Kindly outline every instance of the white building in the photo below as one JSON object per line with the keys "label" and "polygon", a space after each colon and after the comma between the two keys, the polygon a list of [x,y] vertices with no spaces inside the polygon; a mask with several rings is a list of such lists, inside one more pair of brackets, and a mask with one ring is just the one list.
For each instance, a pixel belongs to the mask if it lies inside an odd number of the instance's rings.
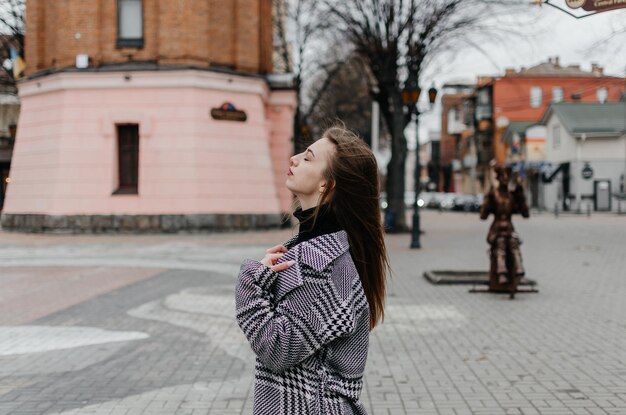
{"label": "white building", "polygon": [[540,123],[546,127],[547,138],[544,149],[545,160],[552,165],[552,171],[545,174],[541,189],[541,207],[552,210],[558,203],[559,209],[584,211],[589,207],[599,211],[618,210],[617,197],[625,191],[624,184],[626,173],[626,101],[617,103],[560,103],[551,105],[546,111]]}

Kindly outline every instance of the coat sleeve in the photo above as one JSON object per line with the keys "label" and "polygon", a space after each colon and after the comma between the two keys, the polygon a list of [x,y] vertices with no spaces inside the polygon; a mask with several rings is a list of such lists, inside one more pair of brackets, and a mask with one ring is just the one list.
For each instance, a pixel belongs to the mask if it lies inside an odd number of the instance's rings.
{"label": "coat sleeve", "polygon": [[273,371],[283,371],[299,363],[328,343],[354,329],[356,319],[352,299],[342,300],[332,288],[330,282],[310,284],[305,283],[289,292],[278,305],[273,304],[271,289],[279,274],[257,261],[245,260],[241,267],[236,293],[236,317],[253,350],[262,363]]}

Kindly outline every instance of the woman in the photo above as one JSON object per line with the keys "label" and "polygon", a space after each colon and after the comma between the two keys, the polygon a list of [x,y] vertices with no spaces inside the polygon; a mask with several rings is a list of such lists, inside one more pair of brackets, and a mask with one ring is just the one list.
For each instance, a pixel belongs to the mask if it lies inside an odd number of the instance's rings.
{"label": "woman", "polygon": [[257,357],[254,414],[275,415],[330,414],[366,414],[359,400],[368,347],[369,331],[382,319],[385,290],[385,274],[389,267],[380,215],[377,165],[372,152],[359,137],[342,127],[332,127],[304,152],[292,157],[285,186],[296,196],[300,206],[293,214],[300,220],[299,233],[284,244],[269,249],[261,261],[247,260],[242,263],[236,294],[236,318]]}

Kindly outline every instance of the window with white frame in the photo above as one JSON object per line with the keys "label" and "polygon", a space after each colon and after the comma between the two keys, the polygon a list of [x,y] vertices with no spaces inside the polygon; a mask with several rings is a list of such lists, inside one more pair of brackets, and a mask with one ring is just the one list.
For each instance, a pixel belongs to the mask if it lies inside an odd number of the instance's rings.
{"label": "window with white frame", "polygon": [[562,87],[553,87],[552,90],[552,102],[555,103],[562,102],[563,100],[564,95],[564,91]]}
{"label": "window with white frame", "polygon": [[530,106],[534,108],[539,108],[542,104],[542,91],[541,87],[531,87],[530,94]]}
{"label": "window with white frame", "polygon": [[560,148],[561,141],[560,132],[560,126],[558,125],[554,125],[553,128],[553,148],[556,149]]}
{"label": "window with white frame", "polygon": [[603,103],[607,102],[608,96],[608,90],[606,87],[602,87],[597,89],[597,99],[599,103]]}
{"label": "window with white frame", "polygon": [[140,48],[144,46],[143,27],[143,0],[117,0],[118,12],[118,21],[117,44],[117,48],[128,47],[136,47]]}

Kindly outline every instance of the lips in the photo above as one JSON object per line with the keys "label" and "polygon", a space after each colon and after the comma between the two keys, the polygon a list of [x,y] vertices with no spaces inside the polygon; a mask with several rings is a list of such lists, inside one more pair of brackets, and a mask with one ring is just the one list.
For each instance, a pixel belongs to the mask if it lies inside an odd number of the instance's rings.
{"label": "lips", "polygon": [[292,170],[290,169],[289,169],[287,174],[288,176],[292,176],[293,174]]}

